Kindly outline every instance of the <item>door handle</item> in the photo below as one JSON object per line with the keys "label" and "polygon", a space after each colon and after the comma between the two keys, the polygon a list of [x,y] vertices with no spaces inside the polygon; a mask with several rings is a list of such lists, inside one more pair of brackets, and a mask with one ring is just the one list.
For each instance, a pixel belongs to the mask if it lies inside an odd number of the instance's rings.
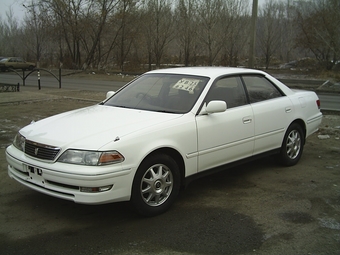
{"label": "door handle", "polygon": [[285,110],[286,113],[290,113],[292,111],[291,107],[286,107]]}
{"label": "door handle", "polygon": [[248,124],[252,122],[252,118],[249,116],[245,117],[242,119],[242,120],[244,124]]}

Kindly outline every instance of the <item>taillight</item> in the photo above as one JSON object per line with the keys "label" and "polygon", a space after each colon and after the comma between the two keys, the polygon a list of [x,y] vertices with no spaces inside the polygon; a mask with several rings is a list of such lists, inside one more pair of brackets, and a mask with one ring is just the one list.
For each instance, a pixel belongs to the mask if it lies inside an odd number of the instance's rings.
{"label": "taillight", "polygon": [[319,98],[317,101],[316,99],[316,103],[318,107],[319,110],[321,105]]}

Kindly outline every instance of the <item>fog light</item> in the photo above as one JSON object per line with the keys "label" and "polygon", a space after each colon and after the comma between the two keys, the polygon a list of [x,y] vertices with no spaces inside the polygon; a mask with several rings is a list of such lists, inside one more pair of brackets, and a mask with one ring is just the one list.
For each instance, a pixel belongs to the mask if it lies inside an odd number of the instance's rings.
{"label": "fog light", "polygon": [[104,192],[109,190],[114,186],[112,185],[106,185],[108,186],[96,187],[80,187],[80,190],[81,192],[92,193]]}

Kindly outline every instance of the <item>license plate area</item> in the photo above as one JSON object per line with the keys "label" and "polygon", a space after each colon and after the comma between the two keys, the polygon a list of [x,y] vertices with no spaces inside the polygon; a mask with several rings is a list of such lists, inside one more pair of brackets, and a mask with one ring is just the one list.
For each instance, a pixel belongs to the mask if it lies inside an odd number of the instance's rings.
{"label": "license plate area", "polygon": [[36,184],[40,186],[45,186],[45,181],[43,177],[43,171],[42,169],[27,165],[27,171],[29,175],[28,180],[29,181]]}

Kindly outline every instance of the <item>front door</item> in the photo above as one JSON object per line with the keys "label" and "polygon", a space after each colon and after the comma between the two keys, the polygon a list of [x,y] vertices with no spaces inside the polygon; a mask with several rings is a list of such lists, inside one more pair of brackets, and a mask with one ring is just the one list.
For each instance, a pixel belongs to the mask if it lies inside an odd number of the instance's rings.
{"label": "front door", "polygon": [[252,107],[247,102],[241,79],[235,76],[223,78],[214,83],[205,100],[206,105],[213,100],[224,100],[227,104],[227,109],[225,112],[202,115],[197,115],[196,120],[198,135],[198,170],[202,171],[241,159],[252,155],[254,146],[254,119]]}

